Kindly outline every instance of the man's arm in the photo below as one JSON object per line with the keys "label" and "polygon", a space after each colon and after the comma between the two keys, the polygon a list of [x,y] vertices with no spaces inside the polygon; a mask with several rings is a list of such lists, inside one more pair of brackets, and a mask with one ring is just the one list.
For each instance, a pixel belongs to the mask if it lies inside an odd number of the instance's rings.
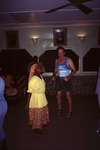
{"label": "man's arm", "polygon": [[70,75],[69,76],[64,78],[65,81],[67,81],[76,73],[76,69],[74,64],[72,60],[69,58],[67,60],[67,64],[70,68],[71,66],[72,71]]}
{"label": "man's arm", "polygon": [[72,70],[71,74],[68,76],[71,77],[76,73],[76,69],[74,64],[72,60],[69,58],[68,59],[68,66],[70,66]]}
{"label": "man's arm", "polygon": [[55,61],[55,68],[53,73],[52,80],[56,80],[55,79],[57,72],[57,58]]}

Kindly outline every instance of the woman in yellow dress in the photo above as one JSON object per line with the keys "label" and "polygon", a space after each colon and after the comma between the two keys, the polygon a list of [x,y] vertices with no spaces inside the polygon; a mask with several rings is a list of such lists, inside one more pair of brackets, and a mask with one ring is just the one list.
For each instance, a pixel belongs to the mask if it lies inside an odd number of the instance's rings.
{"label": "woman in yellow dress", "polygon": [[34,132],[39,134],[43,133],[39,130],[43,127],[46,127],[49,121],[49,117],[48,104],[45,94],[45,82],[41,74],[42,72],[41,66],[38,65],[40,64],[34,64],[35,68],[34,66],[34,74],[31,78],[28,83],[28,88],[27,93],[28,91],[27,101],[27,105],[26,103],[25,109],[28,109],[29,107],[29,125],[32,125],[32,129],[34,129]]}

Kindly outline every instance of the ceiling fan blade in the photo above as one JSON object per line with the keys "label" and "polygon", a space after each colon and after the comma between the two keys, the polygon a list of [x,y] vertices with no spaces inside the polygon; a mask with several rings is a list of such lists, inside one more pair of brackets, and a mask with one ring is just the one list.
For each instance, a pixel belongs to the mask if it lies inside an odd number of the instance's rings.
{"label": "ceiling fan blade", "polygon": [[82,3],[90,1],[94,1],[92,0],[66,0],[72,3]]}
{"label": "ceiling fan blade", "polygon": [[92,0],[79,0],[80,3],[88,2],[89,1],[94,1]]}
{"label": "ceiling fan blade", "polygon": [[73,5],[82,11],[83,13],[88,14],[92,12],[93,10],[90,8],[80,3],[76,3],[78,4]]}
{"label": "ceiling fan blade", "polygon": [[45,12],[46,13],[50,13],[58,10],[72,5],[71,3],[64,5],[57,8],[55,8]]}

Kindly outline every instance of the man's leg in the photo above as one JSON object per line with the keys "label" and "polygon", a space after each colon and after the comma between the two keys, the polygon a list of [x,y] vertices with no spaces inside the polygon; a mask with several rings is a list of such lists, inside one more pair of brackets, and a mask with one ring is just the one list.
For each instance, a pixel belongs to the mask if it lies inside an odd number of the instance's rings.
{"label": "man's leg", "polygon": [[67,91],[66,94],[68,102],[69,108],[69,109],[68,113],[66,117],[69,118],[71,117],[72,113],[72,100],[70,91]]}
{"label": "man's leg", "polygon": [[100,94],[98,94],[98,100],[99,110],[100,108]]}
{"label": "man's leg", "polygon": [[98,128],[97,129],[100,134],[100,120],[99,118]]}
{"label": "man's leg", "polygon": [[60,116],[62,112],[61,107],[61,97],[62,91],[57,91],[57,97],[58,109],[58,114],[56,115]]}
{"label": "man's leg", "polygon": [[97,130],[98,135],[100,136],[100,94],[98,94],[98,99],[99,111],[99,121],[98,125]]}

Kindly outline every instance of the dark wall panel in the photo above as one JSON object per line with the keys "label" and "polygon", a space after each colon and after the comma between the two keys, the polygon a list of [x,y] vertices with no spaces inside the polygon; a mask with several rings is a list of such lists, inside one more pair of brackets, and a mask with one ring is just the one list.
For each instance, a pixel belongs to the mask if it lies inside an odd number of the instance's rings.
{"label": "dark wall panel", "polygon": [[100,48],[91,48],[88,52],[83,58],[83,71],[98,71],[98,70],[100,63]]}
{"label": "dark wall panel", "polygon": [[5,49],[7,50],[1,50],[0,53],[0,67],[2,68],[2,72],[5,74],[8,74],[16,76],[19,75],[27,75],[27,69],[28,65],[32,60],[32,56],[24,49],[15,49],[17,50],[10,49],[12,50]]}

